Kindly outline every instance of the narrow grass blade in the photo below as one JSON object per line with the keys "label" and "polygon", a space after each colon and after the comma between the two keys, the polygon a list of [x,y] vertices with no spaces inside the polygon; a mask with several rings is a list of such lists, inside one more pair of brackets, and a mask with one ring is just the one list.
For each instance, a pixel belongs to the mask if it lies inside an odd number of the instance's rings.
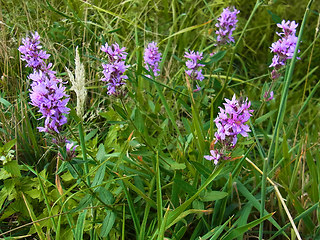
{"label": "narrow grass blade", "polygon": [[271,213],[261,218],[251,222],[245,225],[232,230],[223,238],[220,240],[232,240],[242,235],[250,229],[261,223],[261,222],[266,220],[271,217],[274,213]]}
{"label": "narrow grass blade", "polygon": [[179,217],[179,215],[183,213],[188,206],[192,203],[207,186],[217,177],[223,168],[224,166],[223,162],[207,179],[195,194],[187,200],[181,205],[169,214],[167,224],[167,228],[175,219]]}
{"label": "narrow grass blade", "polygon": [[122,181],[121,183],[122,187],[125,193],[128,203],[129,208],[134,225],[136,233],[137,234],[141,233],[140,232],[141,227],[140,224],[139,219],[136,212],[132,199],[124,183]]}
{"label": "narrow grass blade", "polygon": [[40,239],[40,240],[44,240],[46,239],[44,234],[41,228],[40,227],[38,222],[34,222],[37,221],[36,217],[30,205],[30,204],[26,198],[23,193],[21,193],[24,201],[26,205],[28,211],[31,219],[35,228],[38,235]]}

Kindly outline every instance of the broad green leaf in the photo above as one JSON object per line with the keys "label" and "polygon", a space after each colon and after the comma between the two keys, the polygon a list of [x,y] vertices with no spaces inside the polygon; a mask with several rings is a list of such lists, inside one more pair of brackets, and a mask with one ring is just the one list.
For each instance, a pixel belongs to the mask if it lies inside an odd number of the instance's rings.
{"label": "broad green leaf", "polygon": [[12,174],[12,176],[17,177],[21,177],[20,169],[20,165],[19,167],[17,160],[14,160],[7,162],[3,167],[7,172]]}
{"label": "broad green leaf", "polygon": [[90,204],[92,200],[92,196],[90,194],[86,194],[88,195],[85,195],[85,197],[81,199],[77,207],[71,210],[70,212],[75,213],[73,212],[77,212],[85,208],[86,207]]}
{"label": "broad green leaf", "polygon": [[105,149],[104,145],[102,144],[100,144],[98,148],[98,153],[97,151],[96,159],[101,162],[105,161],[108,157],[106,152]]}
{"label": "broad green leaf", "polygon": [[75,240],[82,240],[83,238],[83,233],[84,229],[85,221],[87,210],[86,208],[84,211],[79,214],[77,221],[75,232]]}
{"label": "broad green leaf", "polygon": [[114,199],[113,194],[104,187],[103,187],[99,186],[101,187],[96,187],[98,188],[94,191],[98,193],[99,197],[105,204],[110,205],[114,203]]}
{"label": "broad green leaf", "polygon": [[16,144],[17,140],[15,139],[12,140],[6,143],[3,147],[4,151],[9,152],[7,151],[11,150],[12,147]]}
{"label": "broad green leaf", "polygon": [[100,237],[107,237],[115,222],[116,218],[116,214],[113,212],[109,210],[106,210],[107,213],[102,224],[100,235]]}
{"label": "broad green leaf", "polygon": [[206,202],[209,201],[214,201],[225,198],[225,197],[229,195],[228,194],[227,192],[213,191],[209,191],[205,193],[203,197],[201,197],[202,200]]}
{"label": "broad green leaf", "polygon": [[101,184],[103,181],[105,175],[106,169],[106,162],[102,164],[97,171],[95,176],[94,178],[91,186],[94,187]]}
{"label": "broad green leaf", "polygon": [[124,109],[121,107],[115,104],[112,105],[112,106],[115,111],[125,120],[127,120],[128,117]]}

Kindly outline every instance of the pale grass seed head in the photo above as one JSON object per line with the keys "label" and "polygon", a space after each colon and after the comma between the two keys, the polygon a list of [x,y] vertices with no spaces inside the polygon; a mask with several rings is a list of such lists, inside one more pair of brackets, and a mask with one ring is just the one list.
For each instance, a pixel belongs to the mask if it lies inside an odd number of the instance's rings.
{"label": "pale grass seed head", "polygon": [[82,119],[84,114],[85,102],[87,91],[85,87],[85,81],[86,83],[84,65],[81,63],[79,54],[78,47],[76,48],[75,67],[75,77],[72,73],[67,67],[66,69],[67,71],[72,85],[71,90],[75,91],[77,98],[77,108],[76,106],[77,115]]}

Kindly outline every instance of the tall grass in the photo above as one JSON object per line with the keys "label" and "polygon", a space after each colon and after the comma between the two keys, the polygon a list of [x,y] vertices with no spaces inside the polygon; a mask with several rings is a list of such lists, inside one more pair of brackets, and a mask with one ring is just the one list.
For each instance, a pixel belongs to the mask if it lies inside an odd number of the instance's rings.
{"label": "tall grass", "polygon": [[[65,239],[248,239],[253,236],[262,239],[294,239],[300,235],[302,239],[315,239],[319,234],[319,199],[320,173],[318,100],[319,74],[318,63],[320,59],[318,22],[320,2],[292,1],[288,3],[281,1],[164,1],[85,1],[77,0],[15,1],[7,0],[0,4],[0,25],[1,31],[0,60],[0,154],[4,155],[14,149],[14,156],[8,164],[2,164],[0,172],[1,237],[12,237]],[[54,69],[63,80],[69,80],[65,68],[74,69],[75,50],[77,45],[86,70],[88,96],[83,122],[75,115],[76,97],[72,91],[68,91],[71,97],[68,125],[62,134],[78,143],[77,157],[69,162],[63,161],[56,172],[57,150],[48,134],[37,132],[39,113],[28,102],[29,81],[27,77],[30,72],[19,59],[18,46],[29,31],[39,31],[44,48],[52,54]],[[250,124],[251,137],[240,141],[242,152],[234,153],[233,161],[222,162],[216,167],[202,157],[209,152],[215,129],[213,122],[225,97],[229,98],[234,94],[248,97],[255,112]],[[269,48],[276,38],[276,23],[283,19],[299,21],[300,59],[287,65],[288,73],[275,84],[275,100],[263,104],[263,94],[270,84],[268,65],[272,57]],[[99,47],[106,42],[116,42],[127,48],[129,64],[127,94],[121,100],[108,96],[101,80],[102,54]],[[223,8],[231,5],[240,10],[235,46],[218,50],[214,45],[215,22]],[[204,90],[193,94],[191,80],[186,78],[183,54],[188,49],[217,54],[203,61],[210,62],[205,68]],[[162,54],[161,77],[148,79],[143,64],[143,48],[151,41],[157,41]],[[61,187],[55,180],[55,174],[61,178]],[[308,16],[304,16],[306,5],[308,10]]]}

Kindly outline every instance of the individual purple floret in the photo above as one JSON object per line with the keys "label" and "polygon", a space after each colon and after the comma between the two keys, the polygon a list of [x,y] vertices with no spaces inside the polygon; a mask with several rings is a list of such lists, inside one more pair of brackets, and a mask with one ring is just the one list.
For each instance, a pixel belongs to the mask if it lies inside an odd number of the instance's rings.
{"label": "individual purple floret", "polygon": [[198,80],[202,81],[204,78],[203,74],[202,73],[202,69],[199,69],[199,68],[204,66],[204,65],[197,62],[203,59],[203,55],[202,51],[201,53],[188,50],[191,52],[185,52],[184,58],[185,57],[189,59],[190,60],[186,61],[186,65],[188,69],[187,71],[186,69],[186,74],[190,76],[190,78],[194,80]]}
{"label": "individual purple floret", "polygon": [[268,92],[270,91],[266,91],[264,95],[264,98],[266,102],[270,101],[274,99],[274,92],[272,91]]}
{"label": "individual purple floret", "polygon": [[31,67],[36,70],[40,70],[43,67],[45,67],[45,64],[44,59],[48,59],[50,56],[50,54],[47,54],[46,51],[42,50],[41,51],[42,47],[40,44],[40,38],[39,34],[36,32],[32,34],[32,38],[27,37],[23,39],[22,40],[23,45],[22,45],[17,49],[22,53],[21,60],[28,62],[27,63],[26,67]]}
{"label": "individual purple floret", "polygon": [[[154,78],[155,77],[159,76],[160,69],[159,68],[159,63],[161,60],[161,54],[157,46],[157,43],[153,42],[151,44],[150,42],[144,52],[144,59],[145,67],[149,72],[152,71],[153,71]],[[150,74],[149,76],[148,74],[147,77],[151,78]]]}
{"label": "individual purple floret", "polygon": [[103,71],[104,76],[101,80],[108,83],[107,84],[108,94],[111,95],[115,95],[119,94],[119,91],[121,86],[126,84],[125,79],[129,79],[128,78],[124,73],[128,67],[129,66],[125,65],[125,61],[127,54],[124,47],[122,48],[121,49],[117,43],[111,45],[110,47],[106,42],[105,46],[102,46],[101,49],[103,52],[107,53],[108,60],[108,64],[102,64],[104,70]]}
{"label": "individual purple floret", "polygon": [[278,41],[274,42],[270,48],[271,52],[275,53],[274,57],[272,58],[272,62],[270,66],[268,67],[274,67],[274,71],[273,69],[271,76],[272,79],[276,79],[281,75],[276,71],[286,64],[287,59],[292,59],[296,46],[298,38],[295,36],[297,24],[293,20],[292,22],[283,20],[281,23],[276,25],[283,30],[281,31],[283,32],[279,33],[277,31],[277,35],[281,37]]}
{"label": "individual purple floret", "polygon": [[236,23],[238,22],[237,18],[237,14],[241,12],[233,7],[233,12],[232,10],[231,12],[229,7],[225,8],[218,19],[218,23],[214,25],[219,29],[216,31],[217,39],[217,45],[225,45],[223,44],[234,42],[234,38],[233,38],[232,34],[236,27]]}
{"label": "individual purple floret", "polygon": [[210,150],[210,154],[212,155],[208,155],[204,156],[204,158],[210,161],[212,161],[213,160],[215,165],[219,164],[218,163],[219,158],[220,160],[221,155],[218,150]]}
{"label": "individual purple floret", "polygon": [[45,127],[38,127],[40,132],[59,133],[61,126],[67,122],[67,117],[65,116],[69,113],[70,109],[66,107],[69,100],[68,96],[65,91],[62,80],[56,77],[56,72],[51,69],[52,63],[47,64],[43,61],[51,55],[41,50],[40,37],[36,31],[32,36],[32,40],[28,37],[22,40],[23,45],[19,47],[19,51],[22,53],[21,59],[27,62],[27,66],[32,67],[34,71],[27,77],[32,81],[30,85],[31,87],[30,94],[31,104],[38,107],[42,117],[40,118],[45,118]]}
{"label": "individual purple floret", "polygon": [[249,119],[253,110],[248,110],[251,104],[247,99],[243,101],[237,101],[235,94],[231,100],[225,99],[226,103],[224,103],[224,109],[220,107],[220,112],[218,113],[218,117],[214,120],[218,131],[214,134],[216,139],[215,143],[219,143],[220,149],[211,150],[211,155],[203,156],[208,160],[214,160],[215,165],[219,159],[229,159],[227,152],[233,149],[237,142],[238,138],[238,134],[240,134],[244,137],[247,137],[250,130],[249,126],[246,123]]}

